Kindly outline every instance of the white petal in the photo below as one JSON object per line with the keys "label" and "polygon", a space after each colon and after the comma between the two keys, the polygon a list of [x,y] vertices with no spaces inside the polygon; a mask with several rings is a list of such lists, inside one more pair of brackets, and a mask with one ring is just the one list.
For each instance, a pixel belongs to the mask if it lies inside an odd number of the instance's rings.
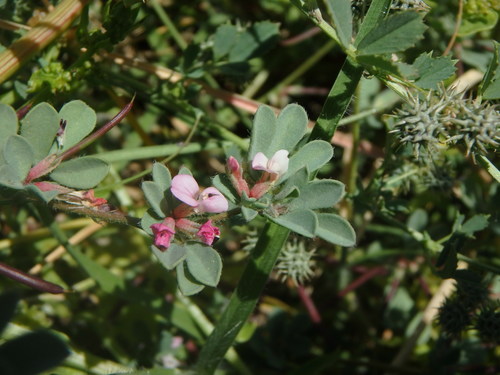
{"label": "white petal", "polygon": [[259,152],[254,156],[254,157],[252,161],[252,168],[255,170],[263,170],[267,171],[267,165],[269,160],[268,159],[263,153]]}

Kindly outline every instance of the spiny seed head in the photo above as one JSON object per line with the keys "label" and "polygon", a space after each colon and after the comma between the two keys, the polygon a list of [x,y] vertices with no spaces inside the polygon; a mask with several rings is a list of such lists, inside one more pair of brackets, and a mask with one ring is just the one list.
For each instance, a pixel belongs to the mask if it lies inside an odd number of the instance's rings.
{"label": "spiny seed head", "polygon": [[466,155],[487,154],[489,149],[495,150],[500,144],[500,113],[497,106],[486,103],[480,104],[471,100],[457,101],[453,112],[444,118],[443,120],[450,123],[455,133],[450,135],[446,141],[450,143],[455,143],[464,142],[466,149]]}
{"label": "spiny seed head", "polygon": [[280,254],[276,268],[283,281],[290,277],[296,284],[301,284],[313,276],[313,272],[312,268],[314,264],[313,258],[315,251],[314,249],[309,251],[306,247],[306,242],[296,238],[286,243]]}
{"label": "spiny seed head", "polygon": [[446,336],[453,338],[459,337],[462,332],[466,329],[471,322],[471,316],[459,299],[446,299],[442,306],[439,309],[438,318],[437,316],[438,323]]}
{"label": "spiny seed head", "polygon": [[478,313],[476,317],[475,328],[477,329],[479,336],[483,342],[500,345],[500,312],[497,305],[496,309],[492,306],[483,309]]}
{"label": "spiny seed head", "polygon": [[475,309],[488,300],[488,289],[480,280],[476,282],[467,280],[461,279],[457,281],[457,296],[466,309],[472,310]]}
{"label": "spiny seed head", "polygon": [[390,133],[395,133],[401,143],[406,144],[411,144],[416,158],[418,158],[422,149],[433,151],[437,148],[443,146],[441,139],[446,138],[446,128],[442,121],[443,112],[446,112],[451,100],[450,96],[444,95],[440,97],[433,95],[431,91],[425,98],[409,95],[410,103],[397,111],[396,117],[398,118],[394,129]]}
{"label": "spiny seed head", "polygon": [[432,154],[439,149],[451,144],[464,145],[466,150],[466,155],[486,154],[490,150],[496,150],[500,143],[500,113],[497,106],[486,103],[482,104],[476,101],[461,98],[463,94],[452,89],[448,90],[441,88],[436,91],[431,91],[423,98],[409,94],[409,103],[395,114],[397,121],[391,133],[395,133],[400,143],[412,145],[415,156],[419,158],[421,152],[425,151]]}

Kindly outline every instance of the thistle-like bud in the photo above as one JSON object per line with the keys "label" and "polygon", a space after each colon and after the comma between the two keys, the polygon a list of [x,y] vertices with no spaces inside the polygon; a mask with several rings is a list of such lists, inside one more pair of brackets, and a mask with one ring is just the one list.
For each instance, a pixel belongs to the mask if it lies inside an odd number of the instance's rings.
{"label": "thistle-like bud", "polygon": [[452,338],[458,338],[464,330],[471,324],[471,316],[459,299],[446,299],[442,306],[439,309],[437,320],[443,331],[446,336]]}
{"label": "thistle-like bud", "polygon": [[477,329],[479,336],[483,342],[498,345],[500,345],[500,311],[498,311],[498,306],[496,309],[492,306],[482,309],[478,315],[477,313],[475,327]]}
{"label": "thistle-like bud", "polygon": [[278,260],[276,268],[283,281],[290,277],[293,280],[295,284],[301,284],[312,277],[314,273],[313,270],[314,263],[313,258],[315,250],[308,250],[306,247],[306,241],[295,239],[287,242],[282,250]]}

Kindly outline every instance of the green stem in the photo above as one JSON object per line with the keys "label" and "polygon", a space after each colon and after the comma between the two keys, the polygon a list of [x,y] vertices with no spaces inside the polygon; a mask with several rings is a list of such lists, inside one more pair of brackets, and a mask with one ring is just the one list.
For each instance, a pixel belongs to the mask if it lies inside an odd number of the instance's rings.
{"label": "green stem", "polygon": [[288,237],[289,230],[274,223],[267,223],[253,251],[239,283],[231,298],[228,306],[201,351],[196,367],[198,375],[212,375],[227,351],[232,345],[239,331],[250,315],[256,305],[263,288],[266,283],[281,250]]}
{"label": "green stem", "polygon": [[319,116],[311,134],[310,139],[321,139],[330,141],[335,131],[349,104],[361,77],[363,72],[363,67],[358,64],[349,58],[346,58],[341,70],[335,81],[333,86],[325,102],[322,110]]}
{"label": "green stem", "polygon": [[182,37],[168,15],[164,10],[162,6],[156,0],[149,1],[160,19],[165,25],[178,46],[183,50],[187,48],[187,44]]}

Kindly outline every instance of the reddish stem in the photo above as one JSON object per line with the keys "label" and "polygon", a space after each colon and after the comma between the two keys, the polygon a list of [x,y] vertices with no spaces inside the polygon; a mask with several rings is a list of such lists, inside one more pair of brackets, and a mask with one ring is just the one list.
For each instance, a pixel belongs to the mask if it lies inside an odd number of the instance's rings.
{"label": "reddish stem", "polygon": [[298,292],[299,296],[307,311],[310,317],[312,322],[318,324],[321,322],[321,316],[315,305],[314,301],[312,299],[309,294],[302,285],[298,284],[297,287]]}
{"label": "reddish stem", "polygon": [[41,291],[56,294],[64,293],[66,291],[61,286],[51,283],[31,275],[12,267],[0,262],[0,274],[10,278],[23,284]]}
{"label": "reddish stem", "polygon": [[355,280],[345,288],[337,293],[339,297],[343,297],[349,292],[354,290],[374,277],[379,275],[383,275],[387,273],[387,271],[384,267],[380,266],[382,267],[376,267],[369,270]]}
{"label": "reddish stem", "polygon": [[90,135],[57,157],[57,161],[62,161],[67,159],[79,152],[86,147],[109,131],[115,126],[121,122],[132,108],[135,97],[135,95],[130,102],[111,120],[106,124]]}

